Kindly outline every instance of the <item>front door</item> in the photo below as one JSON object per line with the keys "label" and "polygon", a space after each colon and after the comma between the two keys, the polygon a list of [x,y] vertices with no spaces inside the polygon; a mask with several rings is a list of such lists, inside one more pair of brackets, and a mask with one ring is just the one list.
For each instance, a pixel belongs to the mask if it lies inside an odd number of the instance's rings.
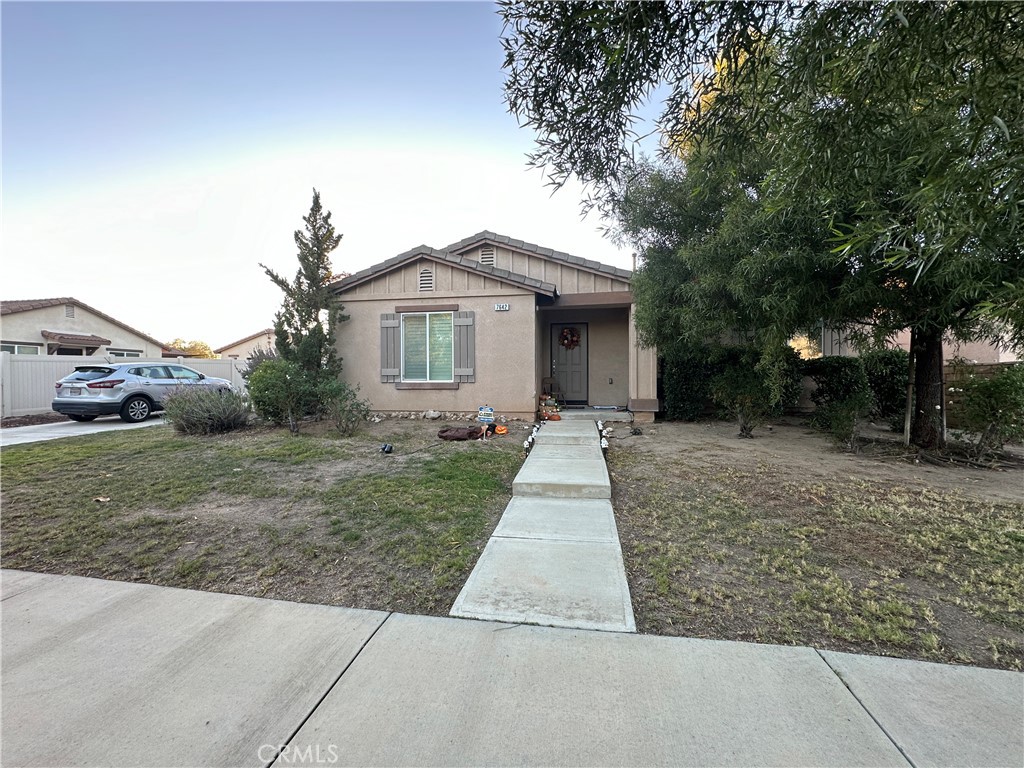
{"label": "front door", "polygon": [[567,402],[577,404],[586,404],[588,400],[588,374],[587,325],[583,323],[551,324],[552,375],[559,383]]}

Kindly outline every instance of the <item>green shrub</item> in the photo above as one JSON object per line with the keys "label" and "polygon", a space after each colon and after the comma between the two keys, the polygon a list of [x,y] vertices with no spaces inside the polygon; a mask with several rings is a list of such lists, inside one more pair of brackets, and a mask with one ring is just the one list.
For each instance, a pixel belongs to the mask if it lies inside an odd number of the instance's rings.
{"label": "green shrub", "polygon": [[250,413],[249,405],[242,396],[234,392],[221,392],[202,386],[183,386],[179,387],[163,398],[165,417],[179,433],[193,435],[202,435],[223,433],[246,427],[249,421]]}
{"label": "green shrub", "polygon": [[886,349],[867,352],[861,356],[874,403],[869,416],[876,421],[886,421],[898,425],[893,431],[902,431],[908,381],[909,353],[902,349]]}
{"label": "green shrub", "polygon": [[1001,449],[1005,443],[1024,440],[1024,364],[1016,364],[1002,369],[989,378],[970,373],[970,366],[960,366],[959,371],[967,375],[951,385],[950,400],[961,407],[960,421],[964,429],[977,435],[972,451],[977,455],[982,455]]}
{"label": "green shrub", "polygon": [[711,379],[710,388],[713,401],[723,409],[726,414],[737,420],[741,437],[752,437],[753,430],[764,422],[781,414],[784,406],[796,402],[800,391],[800,368],[798,354],[787,346],[764,356],[753,347],[723,349],[719,354],[720,372]]}
{"label": "green shrub", "polygon": [[317,412],[317,394],[316,387],[307,374],[295,363],[279,359],[263,361],[251,374],[248,383],[249,395],[254,409],[259,416],[275,424],[288,424],[291,432],[298,433],[302,417]]}
{"label": "green shrub", "polygon": [[245,368],[241,370],[241,375],[247,383],[251,375],[263,362],[277,360],[279,357],[275,349],[265,349],[261,347],[257,347],[246,360]]}
{"label": "green shrub", "polygon": [[698,419],[704,412],[711,399],[711,381],[721,370],[721,361],[716,359],[711,349],[706,346],[680,346],[664,353],[662,359],[662,381],[664,396],[665,414],[668,419],[691,421]]}
{"label": "green shrub", "polygon": [[370,414],[370,406],[369,402],[358,397],[358,387],[353,388],[344,382],[337,380],[322,382],[317,391],[320,410],[334,425],[341,435],[346,436],[353,434],[363,422],[367,420]]}
{"label": "green shrub", "polygon": [[829,356],[804,362],[804,372],[814,380],[817,389],[810,396],[817,407],[810,421],[815,427],[829,432],[838,443],[848,450],[858,450],[859,421],[870,413],[873,403],[873,397],[863,361],[855,357]]}

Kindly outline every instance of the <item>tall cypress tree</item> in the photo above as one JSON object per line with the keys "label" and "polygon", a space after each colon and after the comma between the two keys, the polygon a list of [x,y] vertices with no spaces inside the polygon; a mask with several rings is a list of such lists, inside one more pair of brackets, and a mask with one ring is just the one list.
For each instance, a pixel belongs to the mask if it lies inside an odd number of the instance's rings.
{"label": "tall cypress tree", "polygon": [[267,275],[284,293],[282,306],[275,317],[276,348],[283,360],[294,362],[316,382],[336,377],[342,370],[342,360],[335,354],[336,325],[348,319],[328,287],[333,278],[330,255],[341,241],[342,235],[336,234],[331,219],[331,212],[322,210],[319,192],[314,188],[312,204],[308,215],[304,217],[305,231],[296,230],[294,234],[299,268],[293,281],[289,281],[261,263]]}

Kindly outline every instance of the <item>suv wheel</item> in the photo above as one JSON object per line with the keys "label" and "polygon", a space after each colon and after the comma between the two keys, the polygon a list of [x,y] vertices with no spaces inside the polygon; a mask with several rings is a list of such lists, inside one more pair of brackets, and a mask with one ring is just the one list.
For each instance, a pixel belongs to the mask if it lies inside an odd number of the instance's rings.
{"label": "suv wheel", "polygon": [[122,406],[120,413],[121,419],[126,422],[133,423],[141,422],[148,418],[152,411],[152,407],[148,399],[140,395],[136,395],[126,400]]}
{"label": "suv wheel", "polygon": [[70,414],[67,414],[68,418],[74,421],[79,422],[88,422],[92,421],[97,417],[94,415]]}

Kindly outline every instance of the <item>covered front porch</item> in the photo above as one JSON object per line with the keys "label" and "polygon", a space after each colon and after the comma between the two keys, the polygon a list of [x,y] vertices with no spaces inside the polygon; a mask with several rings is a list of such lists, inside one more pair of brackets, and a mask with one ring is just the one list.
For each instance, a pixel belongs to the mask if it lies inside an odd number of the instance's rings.
{"label": "covered front porch", "polygon": [[639,347],[633,322],[633,310],[628,291],[605,294],[580,294],[559,296],[548,305],[538,305],[537,334],[538,351],[537,392],[552,394],[563,406],[563,414],[588,413],[583,418],[602,418],[601,414],[622,416],[627,410],[635,421],[653,421],[658,405],[656,394],[657,359],[656,350]]}

